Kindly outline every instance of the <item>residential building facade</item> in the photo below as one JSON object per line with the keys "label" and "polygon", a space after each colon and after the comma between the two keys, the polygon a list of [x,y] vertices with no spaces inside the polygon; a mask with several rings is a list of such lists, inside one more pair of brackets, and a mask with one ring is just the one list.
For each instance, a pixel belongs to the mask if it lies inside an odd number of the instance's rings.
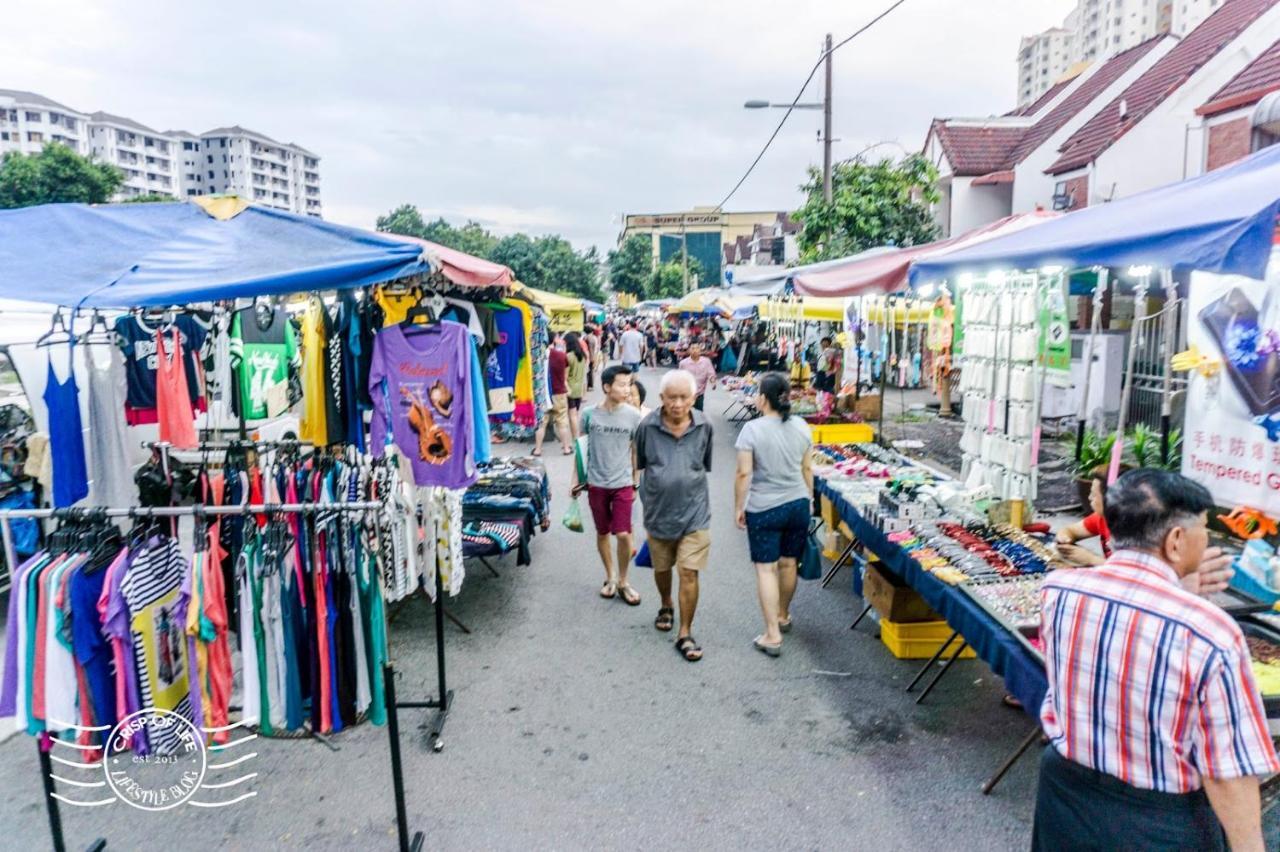
{"label": "residential building facade", "polygon": [[263,205],[317,217],[321,216],[319,160],[316,155],[292,143],[281,143],[262,134],[239,126],[214,128],[200,135],[200,159],[197,173],[204,181],[205,193],[235,194]]}
{"label": "residential building facade", "polygon": [[280,143],[260,133],[237,126],[216,128],[199,135],[182,130],[158,131],[127,117],[102,112],[84,113],[33,92],[0,88],[0,156],[11,150],[27,154],[39,153],[47,143],[58,143],[121,169],[125,179],[113,201],[154,194],[183,198],[212,194],[236,194],[263,205],[316,217],[322,216],[319,156],[293,143]]}
{"label": "residential building facade", "polygon": [[940,201],[934,211],[945,235],[956,235],[1014,213],[1043,209],[1071,210],[1133,194],[1220,167],[1276,140],[1280,117],[1280,0],[1221,0],[1210,14],[1185,36],[1157,35],[1059,82],[1033,103],[1000,117],[935,119],[926,138],[924,153],[938,168]]}
{"label": "residential building facade", "polygon": [[124,175],[124,181],[116,196],[117,200],[149,195],[178,196],[178,170],[174,158],[175,141],[164,134],[130,119],[102,112],[90,114],[89,125],[90,154],[95,158],[117,167]]}
{"label": "residential building facade", "polygon": [[1054,85],[1073,63],[1074,53],[1074,32],[1066,27],[1055,27],[1036,35],[1023,38],[1019,50],[1019,90],[1018,101],[1019,105],[1032,103]]}
{"label": "residential building facade", "polygon": [[0,89],[0,156],[12,150],[27,154],[40,152],[45,144],[52,142],[63,144],[83,155],[88,155],[88,115],[36,93],[20,90]]}

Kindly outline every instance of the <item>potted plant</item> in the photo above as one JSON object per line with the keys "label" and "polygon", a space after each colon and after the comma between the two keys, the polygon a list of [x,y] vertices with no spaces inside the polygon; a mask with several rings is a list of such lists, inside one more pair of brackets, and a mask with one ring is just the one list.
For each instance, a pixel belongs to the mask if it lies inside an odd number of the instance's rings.
{"label": "potted plant", "polygon": [[1088,506],[1092,480],[1099,468],[1105,468],[1109,465],[1115,441],[1115,434],[1110,432],[1101,433],[1086,428],[1082,443],[1080,456],[1075,463],[1075,481],[1081,505]]}
{"label": "potted plant", "polygon": [[1154,468],[1178,472],[1181,468],[1181,455],[1182,435],[1179,429],[1171,429],[1169,436],[1169,456],[1167,462],[1161,460],[1161,433],[1144,424],[1137,424],[1129,435],[1126,442],[1136,466],[1140,468]]}

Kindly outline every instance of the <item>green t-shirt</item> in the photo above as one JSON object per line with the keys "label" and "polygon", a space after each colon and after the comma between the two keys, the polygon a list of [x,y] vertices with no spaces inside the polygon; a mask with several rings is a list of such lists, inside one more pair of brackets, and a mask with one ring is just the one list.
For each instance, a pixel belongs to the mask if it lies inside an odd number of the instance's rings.
{"label": "green t-shirt", "polygon": [[[273,388],[282,385],[276,392],[284,397],[287,408],[287,386],[291,369],[298,370],[300,359],[292,325],[283,309],[278,307],[265,316],[252,307],[237,311],[233,316],[230,334],[231,365],[237,376],[241,409],[246,420],[268,418],[268,394]],[[271,414],[280,414],[284,411],[276,411]]]}

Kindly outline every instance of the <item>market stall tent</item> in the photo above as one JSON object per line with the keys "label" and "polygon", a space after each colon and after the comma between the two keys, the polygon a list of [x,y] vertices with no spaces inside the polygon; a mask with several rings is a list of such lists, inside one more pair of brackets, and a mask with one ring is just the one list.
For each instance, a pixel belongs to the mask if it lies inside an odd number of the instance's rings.
{"label": "market stall tent", "polygon": [[1191,179],[1151,190],[1112,202],[1070,213],[1040,227],[996,239],[942,256],[918,261],[909,273],[913,284],[953,277],[963,272],[983,273],[995,269],[1030,269],[1057,265],[1071,269],[1096,266],[1126,268],[1132,266],[1237,274],[1256,279],[1264,278],[1280,208],[1280,146],[1268,147],[1234,164]]}
{"label": "market stall tent", "polygon": [[954,251],[1043,224],[1060,214],[1044,211],[1036,211],[1031,213],[1015,214],[955,237],[922,245],[874,253],[865,253],[831,263],[827,268],[796,275],[791,279],[796,292],[811,296],[828,297],[894,293],[903,290],[908,286],[908,272],[923,259],[938,256],[945,256]]}
{"label": "market stall tent", "polygon": [[776,270],[765,271],[751,276],[745,269],[740,276],[735,276],[729,289],[733,296],[772,296],[782,294],[796,276],[809,275],[844,266],[852,262],[899,251],[896,247],[889,246],[872,248],[853,256],[823,261]]}
{"label": "market stall tent", "polygon": [[668,313],[687,314],[698,314],[715,313],[728,316],[732,311],[727,301],[730,293],[722,288],[700,288],[687,294],[681,299],[671,304],[667,308]]}
{"label": "market stall tent", "polygon": [[763,319],[799,319],[813,321],[842,322],[844,314],[844,300],[837,298],[823,298],[805,297],[791,302],[772,300],[765,300],[758,305],[759,316]]}
{"label": "market stall tent", "polygon": [[364,286],[433,270],[429,249],[405,239],[338,225],[310,217],[252,205],[233,197],[207,197],[188,202],[101,205],[54,204],[0,211],[0,296],[66,306],[107,307],[150,306]]}

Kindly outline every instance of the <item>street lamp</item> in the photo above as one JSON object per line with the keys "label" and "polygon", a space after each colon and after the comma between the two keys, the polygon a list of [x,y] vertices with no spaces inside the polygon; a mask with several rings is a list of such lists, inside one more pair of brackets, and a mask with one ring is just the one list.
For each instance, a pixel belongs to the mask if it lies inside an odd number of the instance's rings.
{"label": "street lamp", "polygon": [[823,186],[824,200],[829,204],[832,200],[832,75],[832,59],[833,43],[831,34],[826,34],[823,58],[825,68],[825,85],[824,100],[820,103],[773,104],[766,100],[748,100],[743,106],[748,109],[780,108],[789,109],[822,109],[824,113],[823,143],[824,147],[823,172]]}

